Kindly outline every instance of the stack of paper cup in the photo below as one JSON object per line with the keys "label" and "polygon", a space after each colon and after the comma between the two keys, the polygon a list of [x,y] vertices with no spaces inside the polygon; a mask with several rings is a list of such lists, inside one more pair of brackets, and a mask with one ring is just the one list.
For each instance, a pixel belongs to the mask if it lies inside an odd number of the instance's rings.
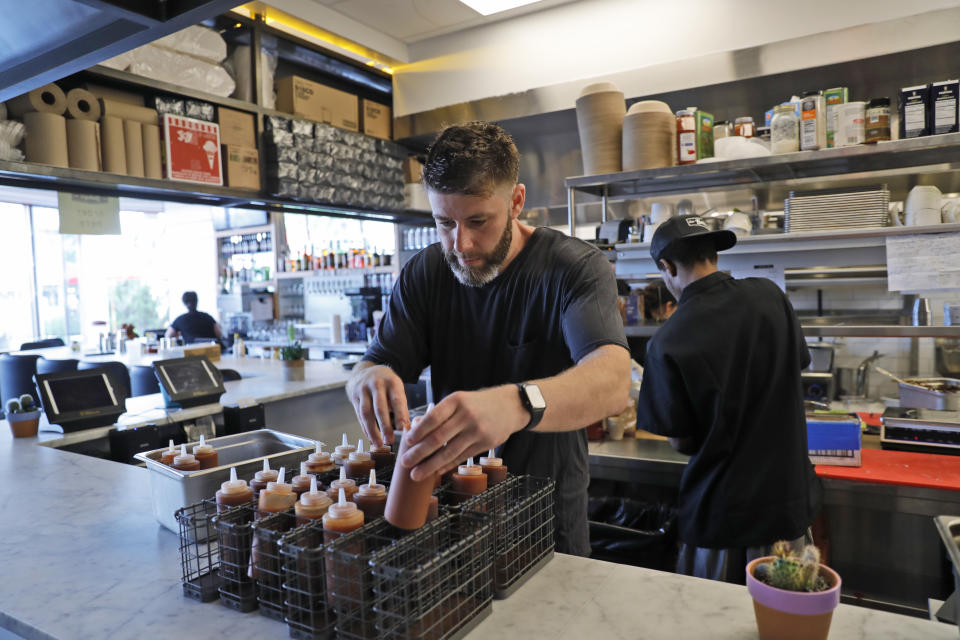
{"label": "stack of paper cup", "polygon": [[576,101],[577,120],[585,175],[592,175],[621,172],[622,152],[622,127],[626,110],[624,94],[611,83],[602,82],[589,85],[582,90],[580,96]]}

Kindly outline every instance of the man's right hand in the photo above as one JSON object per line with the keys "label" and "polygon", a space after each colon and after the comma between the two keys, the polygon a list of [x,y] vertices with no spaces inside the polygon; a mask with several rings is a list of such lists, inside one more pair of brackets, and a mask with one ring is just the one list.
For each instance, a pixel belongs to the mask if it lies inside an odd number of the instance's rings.
{"label": "man's right hand", "polygon": [[[356,365],[346,386],[346,391],[367,438],[375,445],[392,444],[394,440],[394,431],[398,429],[403,430],[409,423],[409,415],[403,382],[393,370],[384,365],[379,365],[366,361],[361,361]],[[391,422],[391,411],[394,417]]]}

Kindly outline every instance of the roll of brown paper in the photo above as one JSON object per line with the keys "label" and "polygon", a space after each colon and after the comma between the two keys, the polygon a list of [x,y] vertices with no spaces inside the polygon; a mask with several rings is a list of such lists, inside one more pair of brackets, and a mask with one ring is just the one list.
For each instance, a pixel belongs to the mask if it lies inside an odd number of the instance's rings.
{"label": "roll of brown paper", "polygon": [[160,128],[154,125],[142,124],[143,144],[144,168],[145,177],[149,178],[162,179],[162,167],[160,133]]}
{"label": "roll of brown paper", "polygon": [[158,115],[156,110],[137,106],[113,100],[101,99],[100,101],[102,116],[114,116],[126,120],[138,122],[144,124],[158,125],[159,121]]}
{"label": "roll of brown paper", "polygon": [[78,88],[69,91],[66,96],[67,104],[66,108],[68,116],[75,119],[84,120],[96,121],[100,120],[101,110],[99,102],[95,95],[88,91]]}
{"label": "roll of brown paper", "polygon": [[6,103],[9,115],[20,117],[29,112],[37,112],[61,115],[65,112],[67,103],[65,94],[57,85],[51,83],[10,100]]}
{"label": "roll of brown paper", "polygon": [[90,120],[76,119],[68,119],[66,123],[69,164],[70,168],[92,171],[101,171],[99,123]]}
{"label": "roll of brown paper", "polygon": [[137,177],[144,177],[144,162],[142,125],[138,122],[129,120],[124,120],[124,140],[126,156],[127,171],[127,175]]}
{"label": "roll of brown paper", "polygon": [[42,112],[28,112],[23,115],[26,130],[25,143],[26,161],[66,168],[70,167],[67,148],[66,120],[62,115]]}
{"label": "roll of brown paper", "polygon": [[127,175],[126,154],[124,140],[124,121],[118,117],[110,116],[103,116],[101,133],[103,166],[105,172]]}

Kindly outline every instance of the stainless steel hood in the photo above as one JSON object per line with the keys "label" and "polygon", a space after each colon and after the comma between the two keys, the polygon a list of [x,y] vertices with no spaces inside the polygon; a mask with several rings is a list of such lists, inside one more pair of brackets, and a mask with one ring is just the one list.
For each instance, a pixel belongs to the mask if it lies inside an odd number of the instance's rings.
{"label": "stainless steel hood", "polygon": [[8,8],[0,22],[0,102],[89,67],[134,48],[227,11],[237,4],[237,0],[29,0]]}

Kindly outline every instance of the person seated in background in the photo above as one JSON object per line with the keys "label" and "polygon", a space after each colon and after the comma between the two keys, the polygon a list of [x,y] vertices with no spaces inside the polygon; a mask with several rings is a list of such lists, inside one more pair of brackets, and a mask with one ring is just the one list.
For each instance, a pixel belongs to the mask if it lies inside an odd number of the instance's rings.
{"label": "person seated in background", "polygon": [[213,317],[204,312],[197,311],[198,297],[195,291],[185,291],[181,299],[187,309],[187,313],[182,314],[176,318],[166,330],[166,338],[182,337],[185,344],[205,340],[219,340],[222,336],[222,329]]}
{"label": "person seated in background", "polygon": [[677,307],[677,303],[676,299],[668,289],[663,280],[655,280],[647,285],[642,292],[644,300],[644,314],[646,319],[658,323],[663,323],[673,314]]}

